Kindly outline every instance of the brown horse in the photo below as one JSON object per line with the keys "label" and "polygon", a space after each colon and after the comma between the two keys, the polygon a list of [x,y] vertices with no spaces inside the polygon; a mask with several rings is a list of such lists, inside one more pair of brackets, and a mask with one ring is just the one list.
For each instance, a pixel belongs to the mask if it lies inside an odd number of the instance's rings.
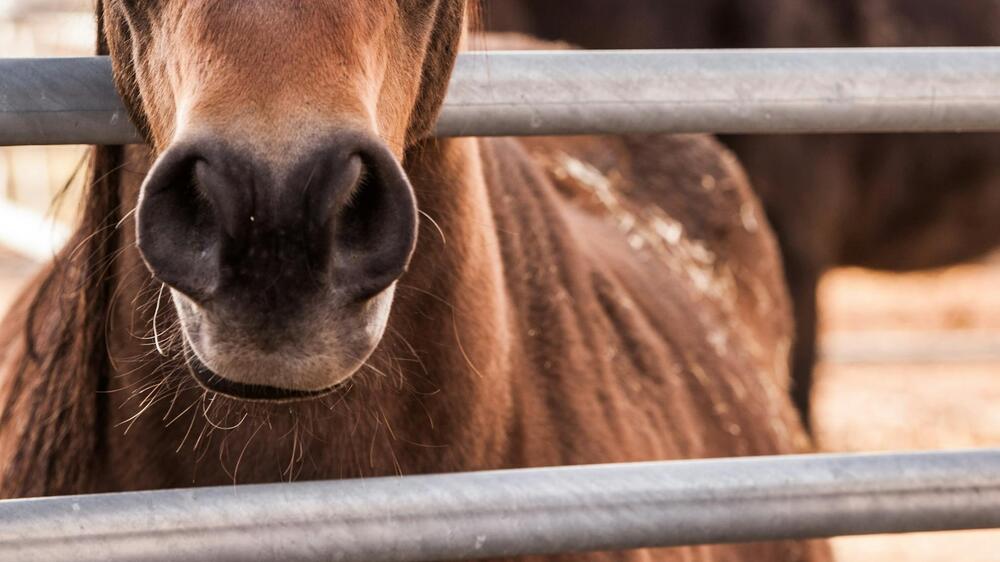
{"label": "brown horse", "polygon": [[[151,147],[98,147],[94,161],[94,180],[75,242],[31,287],[4,324],[0,441],[0,494],[5,497],[660,459],[791,453],[805,449],[804,434],[786,394],[790,322],[776,246],[737,162],[707,136],[531,140],[428,139],[465,31],[466,0],[163,0],[158,2],[106,0],[98,5],[103,50],[112,56],[118,88]],[[567,557],[563,560],[825,560],[825,544],[786,542]]]}
{"label": "brown horse", "polygon": [[[846,265],[900,271],[938,267],[982,256],[1000,244],[1000,138],[994,135],[879,135],[732,137],[722,139],[739,155],[776,231],[783,254],[796,317],[796,340],[792,365],[795,403],[808,422],[816,344],[816,288],[822,274],[833,266]],[[740,0],[632,0],[616,3],[605,0],[577,0],[569,11],[564,0],[496,0],[488,4],[487,24],[497,30],[521,30],[591,48],[704,48],[958,46],[1000,45],[1000,3],[995,0]]]}

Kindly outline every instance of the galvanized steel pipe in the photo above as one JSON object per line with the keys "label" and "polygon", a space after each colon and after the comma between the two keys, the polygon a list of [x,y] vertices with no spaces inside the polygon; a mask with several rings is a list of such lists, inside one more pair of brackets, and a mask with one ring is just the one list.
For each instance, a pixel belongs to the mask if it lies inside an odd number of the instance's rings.
{"label": "galvanized steel pipe", "polygon": [[362,562],[450,560],[660,546],[867,534],[1000,527],[1000,449],[951,453],[804,456],[669,462],[472,473],[359,480],[177,490],[0,502],[0,559],[23,562],[98,561],[355,561]]}
{"label": "galvanized steel pipe", "polygon": [[[1000,48],[914,48],[896,49],[649,51],[473,52],[461,54],[436,132],[443,136],[478,136],[652,132],[782,133],[840,132],[1000,131]],[[105,59],[0,59],[0,144],[129,143],[138,140],[111,85],[109,62]]]}
{"label": "galvanized steel pipe", "polygon": [[110,59],[92,56],[87,58],[25,59],[0,59],[0,145],[95,144],[123,144],[141,142],[112,83]]}
{"label": "galvanized steel pipe", "polygon": [[963,131],[1000,131],[1000,48],[639,51],[512,53],[469,54],[460,60],[437,130],[443,136],[471,135],[476,136],[652,132],[773,133]]}

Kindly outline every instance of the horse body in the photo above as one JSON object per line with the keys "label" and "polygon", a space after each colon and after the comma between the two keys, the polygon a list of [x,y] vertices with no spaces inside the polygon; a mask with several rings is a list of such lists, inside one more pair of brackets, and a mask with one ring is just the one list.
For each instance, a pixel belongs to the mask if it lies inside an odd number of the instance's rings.
{"label": "horse body", "polygon": [[[164,148],[99,149],[92,203],[76,242],[88,252],[43,275],[7,320],[1,387],[6,423],[0,433],[0,492],[4,497],[595,463],[803,452],[808,444],[787,397],[788,306],[777,251],[760,209],[733,157],[706,136],[648,136],[633,138],[415,140],[406,144],[402,165],[424,219],[406,271],[397,282],[383,338],[357,371],[322,396],[251,399],[208,388],[192,371],[190,329],[167,285],[151,276],[141,223],[149,187],[164,166]],[[566,560],[824,560],[829,556],[823,543],[784,542],[560,557]],[[68,346],[88,368],[68,373],[59,370],[58,346],[38,337],[34,357],[25,348],[24,332],[63,334],[88,334]],[[54,277],[80,283],[79,293],[46,290]],[[312,308],[332,306],[315,299]],[[286,384],[281,371],[272,380]]]}
{"label": "horse body", "polygon": [[[102,427],[79,429],[100,434],[101,449],[74,461],[91,466],[87,489],[5,488],[5,495],[114,491],[558,465],[802,452],[807,445],[787,400],[784,360],[790,337],[779,266],[765,222],[734,162],[704,137],[655,137],[638,139],[445,140],[429,143],[414,154],[408,169],[428,219],[411,269],[401,283],[387,337],[356,384],[322,400],[249,406],[205,391],[179,366],[150,347],[151,325],[167,327],[176,321],[168,309],[156,312],[156,291],[135,250],[120,255],[109,347],[115,366],[107,393],[98,398]],[[823,559],[822,545],[783,544],[695,548],[706,559]],[[120,189],[133,197],[151,159],[146,148],[128,147]],[[657,560],[687,559],[678,549],[655,554]],[[125,226],[123,245],[131,247],[131,229]],[[622,228],[630,216],[642,223]],[[598,198],[616,197],[612,208]]]}
{"label": "horse body", "polygon": [[[120,284],[110,346],[118,371],[107,397],[110,433],[107,489],[139,489],[272,480],[292,464],[296,478],[311,479],[421,472],[796,452],[807,446],[786,408],[783,354],[789,346],[787,310],[774,248],[736,163],[703,137],[647,137],[639,139],[440,140],[419,149],[408,169],[427,217],[411,269],[400,283],[387,337],[355,385],[323,400],[239,408],[191,383],[183,368],[159,377],[153,372],[167,361],[148,340],[156,309],[155,294],[137,253],[123,254],[118,265]],[[130,148],[129,174],[139,179],[148,160],[144,148]],[[162,303],[155,322],[163,331],[177,320]],[[199,463],[174,451],[202,453],[207,439],[215,453]],[[137,298],[146,301],[139,307],[121,305]],[[124,179],[123,194],[137,192]],[[169,350],[176,341],[160,341]]]}
{"label": "horse body", "polygon": [[[995,135],[876,135],[723,137],[741,159],[778,235],[793,299],[797,333],[792,370],[796,403],[808,423],[817,324],[816,289],[821,275],[834,266],[858,266],[895,271],[939,267],[982,256],[1000,245],[1000,228],[995,227],[1000,211],[1000,146]],[[953,2],[946,0],[737,0],[674,1],[632,0],[619,6],[600,0],[582,0],[568,12],[559,0],[533,0],[529,2],[492,2],[486,20],[494,29],[523,31],[589,48],[764,48],[950,46],[1000,45],[1000,5],[991,0]]]}

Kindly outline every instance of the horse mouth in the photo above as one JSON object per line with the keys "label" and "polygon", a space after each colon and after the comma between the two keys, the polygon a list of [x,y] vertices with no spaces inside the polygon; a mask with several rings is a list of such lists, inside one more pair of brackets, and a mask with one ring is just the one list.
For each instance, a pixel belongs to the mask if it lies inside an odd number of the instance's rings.
{"label": "horse mouth", "polygon": [[217,374],[201,362],[194,353],[189,350],[185,354],[185,362],[189,372],[198,384],[208,391],[244,401],[269,402],[284,402],[308,400],[324,396],[331,393],[339,387],[339,383],[324,389],[309,391],[289,389],[265,385],[240,383],[225,378]]}

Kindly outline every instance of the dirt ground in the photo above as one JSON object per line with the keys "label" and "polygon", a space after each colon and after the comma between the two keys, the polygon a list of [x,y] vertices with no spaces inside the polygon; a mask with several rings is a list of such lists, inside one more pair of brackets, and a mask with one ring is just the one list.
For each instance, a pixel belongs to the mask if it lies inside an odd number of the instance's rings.
{"label": "dirt ground", "polygon": [[[842,270],[829,275],[822,285],[824,359],[818,374],[816,427],[820,446],[826,451],[866,451],[960,448],[1000,446],[1000,388],[1000,257],[986,262],[927,273],[900,275],[880,274],[857,270]],[[1000,562],[1000,531],[840,538],[834,542],[840,562]],[[36,264],[0,247],[0,309],[4,309],[17,295],[17,290],[37,268]]]}
{"label": "dirt ground", "polygon": [[[817,402],[817,433],[821,447],[830,451],[860,451],[1000,447],[1000,389],[1000,257],[982,263],[917,274],[898,275],[873,273],[859,270],[842,270],[828,276],[822,285],[824,361],[820,367],[815,398]],[[1000,562],[1000,531],[848,538],[835,540],[838,558],[844,562],[891,561],[922,562]]]}

